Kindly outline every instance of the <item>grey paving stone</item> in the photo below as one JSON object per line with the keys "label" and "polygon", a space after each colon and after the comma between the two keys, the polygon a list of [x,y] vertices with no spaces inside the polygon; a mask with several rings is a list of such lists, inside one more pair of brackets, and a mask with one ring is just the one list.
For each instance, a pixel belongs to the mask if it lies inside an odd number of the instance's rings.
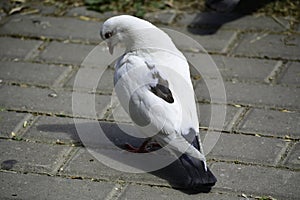
{"label": "grey paving stone", "polygon": [[263,30],[280,31],[284,31],[289,29],[290,27],[289,20],[282,17],[256,16],[251,15],[247,15],[240,18],[236,20],[230,21],[231,22],[225,24],[224,27],[229,28],[234,28],[238,27],[238,29],[257,30]]}
{"label": "grey paving stone", "polygon": [[[187,176],[186,172],[182,169],[182,165],[176,161],[176,158],[172,157],[165,151],[159,154],[154,155],[157,159],[158,163],[153,161],[149,162],[150,157],[142,154],[134,154],[124,150],[124,144],[129,143],[136,147],[140,146],[144,139],[142,139],[131,137],[132,132],[127,132],[130,128],[126,130],[122,129],[115,124],[109,123],[101,127],[105,130],[106,136],[110,141],[108,142],[98,136],[85,136],[89,138],[82,143],[89,149],[88,153],[86,149],[80,149],[70,161],[66,165],[60,173],[73,176],[88,177],[113,180],[120,179],[126,182],[130,182],[147,184],[168,186],[178,184],[178,182]],[[133,174],[132,169],[128,169],[128,166],[134,166],[135,169]],[[94,131],[87,131],[85,135],[89,132],[96,132]],[[147,171],[149,173],[144,173],[143,171]],[[88,129],[91,127],[84,127]]]}
{"label": "grey paving stone", "polygon": [[0,71],[1,69],[0,79],[8,81],[16,82],[21,83],[37,84],[45,86],[51,86],[55,81],[58,77],[66,71],[70,71],[70,67],[62,67],[53,65],[39,64],[35,63],[15,62],[7,62],[3,61],[5,62],[0,62]]}
{"label": "grey paving stone", "polygon": [[[124,148],[124,143],[129,143],[135,146],[139,146],[144,140],[144,138],[140,138],[140,136],[137,129],[130,124],[120,123],[105,122],[105,121],[98,122],[97,120],[91,120],[79,119],[60,117],[56,117],[41,116],[37,120],[28,130],[25,134],[22,135],[22,138],[42,142],[52,142],[56,143],[58,139],[60,143],[77,143],[82,141],[86,147],[92,147],[88,144],[95,143],[100,147],[111,149]],[[108,140],[104,140],[98,137],[94,138],[93,131],[96,134],[100,134],[99,129],[97,131],[96,129],[92,130],[94,125],[99,125],[104,133]]]}
{"label": "grey paving stone", "polygon": [[[256,84],[244,83],[240,82],[236,83],[224,82],[227,101],[227,103],[254,105],[264,105],[274,107],[282,107],[286,108],[299,109],[299,96],[300,92],[299,88],[285,87],[279,86],[281,85],[270,86],[262,84]],[[196,83],[195,92],[198,100],[210,100],[210,95],[214,97],[217,101],[221,101],[222,96],[220,92],[224,92],[220,82],[211,80],[210,88],[211,94],[209,94],[208,90],[204,82],[200,80],[200,83]]]}
{"label": "grey paving stone", "polygon": [[52,5],[46,5],[42,3],[38,3],[34,2],[35,3],[31,3],[31,8],[37,9],[39,14],[46,15],[54,15],[58,13],[59,11],[59,10],[58,6]]}
{"label": "grey paving stone", "polygon": [[246,80],[254,81],[258,81],[262,82],[270,73],[273,69],[277,62],[276,61],[268,60],[255,59],[241,58],[237,58],[222,56],[211,56],[219,69],[224,79],[230,79],[234,81],[236,79],[245,81]]}
{"label": "grey paving stone", "polygon": [[[199,52],[203,51],[202,47],[201,49],[197,48],[197,45],[200,44],[206,51],[213,52],[225,52],[227,47],[232,41],[235,38],[236,34],[234,31],[220,31],[213,35],[201,35],[201,30],[196,28],[192,30],[188,30],[188,29],[184,27],[167,26],[162,28],[165,28],[173,30],[171,31],[166,31],[172,39],[176,46],[180,49],[184,51],[194,51]],[[194,40],[186,40],[186,37],[189,37]],[[179,34],[175,32],[173,32],[178,30]]]}
{"label": "grey paving stone", "polygon": [[[48,89],[34,88],[30,87],[24,88],[16,86],[11,86],[3,85],[0,89],[1,96],[0,97],[0,107],[10,108],[27,111],[38,112],[43,112],[60,114],[77,115],[85,116],[90,117],[95,117],[93,113],[95,111],[98,118],[103,118],[110,100],[109,96],[100,95],[96,95],[94,100],[92,94],[77,93],[73,94],[69,91],[58,90],[56,91]],[[72,101],[75,98],[80,98],[82,104],[78,105],[75,103],[80,101],[74,101],[73,109],[75,105],[76,110],[72,109]],[[95,101],[95,108],[88,108],[88,105],[92,105]],[[56,97],[51,97],[51,93],[57,95]]]}
{"label": "grey paving stone", "polygon": [[[133,123],[130,117],[123,108],[120,104],[118,100],[114,100],[116,101],[112,101],[112,104],[111,102],[110,106],[112,109],[112,111],[108,118],[108,119],[113,120],[117,122],[122,122]],[[118,97],[114,96],[113,95],[113,99],[115,99]]]}
{"label": "grey paving stone", "polygon": [[207,29],[208,27],[215,28],[231,29],[250,30],[266,30],[279,31],[283,31],[289,28],[289,23],[287,19],[281,18],[273,18],[265,16],[242,16],[237,14],[219,13],[183,13],[177,17],[177,24],[182,25],[199,26]]}
{"label": "grey paving stone", "polygon": [[47,142],[58,143],[56,142],[69,144],[80,143],[80,139],[78,135],[77,136],[77,131],[74,123],[74,119],[70,118],[56,117],[41,116],[30,128],[22,137],[26,139],[43,142]]}
{"label": "grey paving stone", "polygon": [[89,180],[76,180],[67,178],[44,176],[46,175],[26,174],[8,173],[0,172],[0,199],[47,199],[52,200],[63,199],[67,200],[78,199],[94,200],[99,199],[104,199],[113,188],[113,184],[105,182],[93,182]]}
{"label": "grey paving stone", "polygon": [[83,62],[86,57],[95,47],[94,45],[73,44],[71,43],[62,43],[54,41],[55,42],[51,42],[49,46],[42,52],[39,58],[39,59],[52,63],[57,63],[72,64],[79,65]]}
{"label": "grey paving stone", "polygon": [[284,75],[280,81],[280,83],[286,84],[289,85],[293,85],[300,86],[300,63],[294,62],[290,63],[289,64],[288,69],[286,71]]}
{"label": "grey paving stone", "polygon": [[194,200],[198,199],[215,200],[215,199],[222,200],[232,199],[233,200],[238,200],[243,199],[242,197],[238,197],[238,195],[230,194],[223,194],[211,192],[211,193],[190,194],[186,194],[178,190],[163,187],[159,187],[151,186],[153,187],[138,185],[129,185],[126,189],[124,193],[121,195],[120,200],[138,199],[147,200],[159,199],[170,200],[176,200],[189,199]]}
{"label": "grey paving stone", "polygon": [[288,136],[294,138],[300,138],[299,129],[300,131],[300,114],[296,112],[285,112],[269,110],[253,109],[245,118],[238,129],[240,131],[244,132],[257,133],[261,133],[266,135],[279,136],[283,137]]}
{"label": "grey paving stone", "polygon": [[149,173],[131,173],[127,172],[119,171],[110,167],[108,162],[104,160],[102,161],[98,160],[90,153],[84,148],[80,148],[80,149],[68,164],[64,168],[60,173],[62,174],[66,174],[71,176],[88,177],[100,179],[111,180],[115,180],[119,179],[123,180],[127,182],[133,182],[153,184],[167,184],[166,180],[161,179],[156,176]]}
{"label": "grey paving stone", "polygon": [[25,113],[19,113],[3,111],[0,111],[0,125],[1,129],[0,132],[0,136],[5,138],[9,138],[12,136],[11,133],[18,124],[18,123],[22,122],[22,121],[26,115]]}
{"label": "grey paving stone", "polygon": [[267,196],[271,195],[277,199],[298,199],[300,193],[298,189],[298,184],[300,180],[300,173],[298,172],[280,169],[256,166],[248,166],[236,164],[224,163],[215,163],[212,167],[212,171],[216,174],[218,181],[216,185],[217,188],[223,188],[227,190],[238,192],[248,193],[261,196]]}
{"label": "grey paving stone", "polygon": [[295,169],[299,169],[300,167],[300,143],[296,143],[290,151],[289,155],[287,157],[284,162],[284,165]]}
{"label": "grey paving stone", "polygon": [[172,23],[176,15],[176,11],[174,10],[167,10],[165,11],[161,11],[157,12],[147,13],[145,14],[144,19],[151,22],[152,23],[170,24]]}
{"label": "grey paving stone", "polygon": [[218,141],[212,150],[208,155],[208,158],[215,158],[223,160],[238,161],[249,163],[263,164],[272,165],[276,165],[280,157],[284,152],[287,145],[283,140],[276,139],[251,136],[247,136],[238,134],[226,134],[222,133]]}
{"label": "grey paving stone", "polygon": [[[239,109],[232,106],[221,105],[215,104],[203,104],[197,103],[197,110],[200,127],[205,128],[211,127],[209,128],[220,130],[223,123],[221,122],[224,120],[224,126],[223,125],[222,130],[225,130],[230,131],[231,127],[229,127],[234,117],[238,110]],[[113,107],[112,113],[109,117],[109,119],[119,122],[124,122],[131,123],[132,121],[128,114],[126,113],[119,103],[118,105]],[[226,114],[224,119],[223,118],[221,114],[219,113],[224,111],[225,109],[226,113]],[[215,109],[214,116],[212,113],[212,109]]]}
{"label": "grey paving stone", "polygon": [[[258,82],[263,82],[265,78],[266,78],[277,64],[281,64],[276,61],[259,59],[239,58],[230,57],[226,56],[219,56],[215,55],[209,56],[204,54],[196,53],[185,53],[186,57],[189,61],[193,63],[190,67],[191,76],[194,80],[206,78],[214,78],[219,72],[224,80],[235,82],[239,81]],[[210,66],[206,68],[202,66]]]}
{"label": "grey paving stone", "polygon": [[[88,80],[92,77],[90,76],[96,76],[92,79],[95,79],[100,78],[97,88],[98,92],[107,93],[112,93],[114,86],[113,80],[114,70],[110,68],[106,68],[106,69],[104,72],[101,77],[99,76],[100,70],[101,69],[93,68],[82,68],[79,70],[83,70],[86,71],[81,74],[85,77],[83,77],[81,78]],[[74,86],[75,77],[78,75],[76,71],[70,79],[69,79],[65,85],[65,87],[69,87],[73,88]],[[87,87],[79,88],[77,89],[90,89],[96,87],[89,84],[87,84]]]}
{"label": "grey paving stone", "polygon": [[[226,110],[226,115],[224,123],[224,130],[226,130],[230,131],[228,128],[229,125],[233,119],[238,110],[238,108],[231,106],[227,106],[215,104],[198,104],[200,103],[197,104],[198,108],[198,117],[200,125],[200,127],[207,127],[211,126],[211,128],[219,129],[217,122],[217,120],[223,120],[221,119],[220,118],[220,114],[223,110],[224,106]],[[216,115],[213,115],[212,113],[212,109],[216,109]]]}
{"label": "grey paving stone", "polygon": [[42,43],[41,41],[33,40],[24,40],[15,38],[5,37],[0,37],[0,55],[2,58],[19,59],[27,59],[31,57],[33,51],[37,49]]}
{"label": "grey paving stone", "polygon": [[99,34],[101,23],[97,22],[79,20],[75,18],[51,17],[47,16],[47,17],[39,15],[13,15],[0,29],[0,34],[8,34],[28,36],[41,37],[41,36],[58,39],[68,39],[73,40],[92,41],[97,42],[101,41]]}
{"label": "grey paving stone", "polygon": [[15,141],[1,140],[1,153],[0,155],[1,169],[6,170],[10,170],[26,172],[45,173],[51,173],[51,174],[55,173],[58,168],[64,161],[65,157],[71,149],[70,147],[58,145],[48,145],[39,143],[35,143]]}
{"label": "grey paving stone", "polygon": [[118,14],[115,12],[106,12],[102,13],[86,9],[88,8],[86,7],[82,6],[84,7],[78,7],[72,8],[67,11],[66,16],[70,16],[77,17],[84,16],[94,18],[100,19],[104,21],[105,20],[113,16]]}
{"label": "grey paving stone", "polygon": [[95,158],[92,154],[88,152],[86,148],[80,148],[78,152],[75,155],[59,173],[74,176],[86,177],[111,180],[116,180],[121,174],[122,173],[109,167],[105,165]]}
{"label": "grey paving stone", "polygon": [[242,55],[260,57],[278,58],[293,59],[299,59],[298,53],[300,42],[300,37],[296,35],[284,35],[264,33],[246,33],[242,35],[242,40],[234,50],[233,54]]}

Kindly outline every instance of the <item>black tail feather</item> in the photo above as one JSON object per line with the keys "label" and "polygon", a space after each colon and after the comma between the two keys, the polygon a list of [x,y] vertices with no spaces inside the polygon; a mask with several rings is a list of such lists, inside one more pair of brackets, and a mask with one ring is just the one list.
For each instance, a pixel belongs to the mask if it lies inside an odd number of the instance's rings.
{"label": "black tail feather", "polygon": [[210,192],[211,189],[217,181],[215,177],[208,168],[205,172],[203,162],[197,169],[186,160],[185,156],[180,157],[169,165],[163,168],[156,171],[150,172],[153,174],[163,179],[167,180],[172,187],[180,190],[185,193],[190,194],[201,193],[201,192],[205,193]]}
{"label": "black tail feather", "polygon": [[[190,188],[193,190],[210,190],[212,186],[214,186],[217,181],[216,177],[213,174],[209,169],[208,166],[206,169],[205,166],[204,161],[201,161],[201,160],[183,153],[179,158],[180,161],[185,170],[190,177],[190,183],[186,186]],[[188,134],[184,136],[186,140],[190,142],[196,149],[200,151],[200,146],[199,142],[198,135],[195,130],[191,128]]]}
{"label": "black tail feather", "polygon": [[212,186],[214,186],[217,180],[216,178],[209,169],[209,168],[205,169],[205,167],[204,162],[193,157],[191,157],[185,154],[183,154],[179,159],[188,176],[185,183],[185,188],[191,190],[197,191],[208,192],[211,190]]}
{"label": "black tail feather", "polygon": [[[208,167],[205,167],[205,163],[201,159],[193,157],[185,153],[183,154],[180,152],[173,151],[179,158],[166,167],[156,171],[152,173],[162,178],[167,180],[173,188],[179,189],[186,193],[191,194],[202,192],[208,193],[217,181],[216,177],[213,174]],[[192,129],[190,129],[189,134],[184,135],[185,139],[191,144],[198,150],[201,151],[197,133]]]}

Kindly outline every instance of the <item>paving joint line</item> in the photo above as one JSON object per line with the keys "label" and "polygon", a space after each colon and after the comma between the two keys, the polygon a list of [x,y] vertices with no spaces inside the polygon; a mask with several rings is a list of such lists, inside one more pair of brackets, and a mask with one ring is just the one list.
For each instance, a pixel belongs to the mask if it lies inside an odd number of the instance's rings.
{"label": "paving joint line", "polygon": [[[227,105],[237,107],[237,106],[253,108],[262,109],[272,110],[279,111],[291,112],[296,113],[294,112],[299,113],[300,111],[300,109],[298,108],[286,106],[275,106],[275,107],[271,105],[263,104],[253,104],[249,103],[233,102],[228,102],[225,104],[218,103],[214,102],[213,105],[218,104],[223,105]],[[204,99],[196,101],[196,103],[205,104],[211,104],[210,100],[207,99]]]}
{"label": "paving joint line", "polygon": [[72,67],[74,69],[79,69],[80,66],[79,65],[62,63],[46,62],[45,62],[42,60],[27,60],[20,58],[16,58],[2,57],[1,59],[0,57],[0,62],[10,62],[27,63],[38,64],[53,65],[61,67]]}
{"label": "paving joint line", "polygon": [[265,84],[265,83],[264,81],[252,80],[243,80],[236,78],[223,78],[223,80],[226,80],[224,81],[229,82],[235,84],[241,83],[250,84]]}
{"label": "paving joint line", "polygon": [[208,159],[212,164],[213,165],[216,163],[225,163],[237,165],[248,166],[255,166],[267,168],[279,169],[288,171],[292,171],[299,172],[300,170],[300,169],[297,169],[291,168],[287,166],[267,165],[269,164],[257,163],[247,162],[236,160],[225,160],[214,158],[210,158],[212,159]]}
{"label": "paving joint line", "polygon": [[[266,32],[266,31],[272,34],[288,34],[286,33],[291,31],[291,30],[284,26],[283,28],[286,30],[273,30],[269,28],[262,28],[256,27],[250,28],[246,27],[240,28],[236,28],[228,26],[225,26],[220,29],[223,31],[240,31],[243,33],[257,33]],[[182,28],[189,27],[203,29],[213,29],[213,30],[219,26],[217,25],[209,24],[205,25],[201,25],[193,24],[192,26],[188,25],[181,25],[177,23],[179,22],[174,22],[176,23],[171,24],[171,26],[184,27]],[[274,18],[273,20],[275,21]]]}
{"label": "paving joint line", "polygon": [[[240,54],[234,54],[230,52],[226,53],[227,54],[220,52],[209,51],[205,52],[201,51],[194,52],[196,51],[189,51],[185,49],[183,49],[183,52],[199,54],[203,54],[208,53],[210,55],[214,55],[227,57],[232,58],[246,58],[250,59],[267,60],[281,61],[286,62],[290,61],[293,62],[300,62],[300,58],[299,60],[295,60],[290,58],[274,57],[276,58],[265,56],[256,56],[250,55],[252,56]],[[231,47],[234,48],[236,47]]]}
{"label": "paving joint line", "polygon": [[240,31],[235,31],[225,46],[221,51],[221,53],[226,54],[224,55],[231,54],[229,53],[233,51],[231,50],[235,47],[235,43],[238,41],[239,37]]}
{"label": "paving joint line", "polygon": [[284,150],[286,150],[280,154],[279,153],[279,157],[277,163],[276,163],[279,167],[284,165],[284,162],[287,158],[291,152],[291,151],[293,148],[297,143],[297,141],[290,141],[292,142],[288,142]]}
{"label": "paving joint line", "polygon": [[228,49],[227,54],[227,56],[232,57],[234,57],[233,51],[234,53],[234,51],[239,45],[242,40],[242,31],[237,31],[236,34],[235,40],[233,41],[230,47],[230,49]]}
{"label": "paving joint line", "polygon": [[107,179],[97,179],[84,177],[76,176],[67,175],[59,174],[53,174],[45,172],[36,172],[24,171],[10,170],[6,170],[0,169],[0,173],[9,173],[16,174],[33,175],[45,176],[56,177],[65,179],[78,180],[88,180],[94,182],[101,182],[112,183],[116,183],[116,181],[110,181]]}
{"label": "paving joint line", "polygon": [[42,41],[41,45],[39,46],[37,50],[38,50],[36,53],[35,57],[34,57],[30,60],[38,60],[38,59],[40,56],[42,52],[44,52],[45,49],[49,46],[51,42],[49,41]]}
{"label": "paving joint line", "polygon": [[94,178],[86,176],[75,175],[67,174],[61,174],[59,173],[54,176],[63,178],[67,179],[80,180],[87,180],[93,182],[101,182],[112,183],[116,183],[116,181],[111,181],[110,179],[106,178]]}
{"label": "paving joint line", "polygon": [[[238,131],[234,130],[236,131],[234,131],[231,133],[229,134],[238,134],[250,136],[261,137],[270,138],[279,139],[283,140],[287,142],[292,141],[300,141],[300,138],[292,138],[289,136],[290,137],[282,136],[268,135],[261,133],[253,133]],[[229,132],[225,132],[223,133],[227,133]]]}
{"label": "paving joint line", "polygon": [[235,114],[232,119],[227,125],[225,128],[225,130],[233,131],[241,120],[241,119],[245,114],[246,113],[248,108],[246,107],[242,107],[240,108],[239,108],[237,112]]}
{"label": "paving joint line", "polygon": [[[68,87],[61,87],[60,85],[56,85],[52,86],[50,85],[36,84],[20,82],[13,81],[7,80],[3,80],[2,83],[9,86],[13,86],[30,88],[34,88],[47,89],[55,91],[70,92],[74,92],[87,94],[91,94],[103,96],[110,96],[113,94],[110,92],[102,91],[100,90],[96,91],[92,91],[88,89],[81,88],[73,90],[75,89]],[[66,83],[60,83],[64,85]]]}
{"label": "paving joint line", "polygon": [[60,172],[61,167],[72,153],[74,151],[75,147],[70,147],[65,154],[63,154],[62,158],[58,160],[57,159],[57,163],[56,166],[54,166],[52,171],[50,172],[55,175]]}
{"label": "paving joint line", "polygon": [[231,131],[226,130],[222,130],[211,128],[210,129],[207,127],[200,127],[199,129],[203,131],[207,131],[213,133],[213,132],[217,132],[226,134],[237,135],[251,136],[255,137],[259,137],[270,138],[283,140],[287,142],[293,141],[295,142],[300,141],[300,138],[294,138],[282,136],[268,135],[260,133],[255,133],[243,132],[235,130]]}
{"label": "paving joint line", "polygon": [[[292,27],[288,27],[279,20],[276,16],[272,15],[271,18],[279,25],[283,28],[287,30],[290,30],[291,28]],[[290,20],[289,23],[290,25]]]}
{"label": "paving joint line", "polygon": [[54,142],[56,143],[50,142],[41,141],[37,140],[23,138],[25,137],[22,135],[20,136],[8,138],[4,137],[0,137],[0,140],[13,141],[28,143],[35,144],[44,144],[54,146],[60,146],[73,147],[75,148],[80,147],[84,147],[84,146],[79,144],[78,142],[78,144],[74,143],[68,143]]}
{"label": "paving joint line", "polygon": [[164,184],[152,182],[153,183],[145,182],[130,181],[126,181],[126,183],[129,183],[131,185],[146,186],[154,187],[167,188],[173,188],[168,184]]}
{"label": "paving joint line", "polygon": [[128,183],[124,184],[119,183],[117,182],[113,187],[111,191],[109,193],[104,199],[105,200],[115,200],[120,199],[118,198],[122,196],[121,195],[125,192],[127,187],[128,187],[129,184]]}
{"label": "paving joint line", "polygon": [[[268,199],[276,200],[267,193],[259,193],[261,192],[252,193],[248,191],[244,190],[240,190],[240,194],[236,195],[242,199],[249,200],[249,196],[252,199],[261,199],[263,200],[267,198]],[[227,186],[221,187],[215,186],[214,189],[218,191],[221,191],[225,193],[235,193],[238,192],[233,189],[234,188],[226,187]],[[246,195],[247,197],[243,196]]]}
{"label": "paving joint line", "polygon": [[242,34],[249,33],[261,33],[259,34],[264,33],[270,34],[283,35],[288,35],[293,31],[289,29],[284,28],[287,30],[277,31],[276,31],[269,29],[238,29],[240,30]]}
{"label": "paving joint line", "polygon": [[260,59],[265,60],[281,60],[286,62],[287,61],[300,62],[300,58],[288,58],[278,57],[266,56],[268,55],[260,56],[250,55],[246,56],[248,55],[238,54],[232,54],[234,53],[230,54],[231,57],[242,58]]}
{"label": "paving joint line", "polygon": [[69,152],[65,155],[65,160],[56,168],[55,175],[58,176],[60,175],[60,172],[64,171],[65,168],[73,158],[79,150],[80,149],[76,147],[72,147],[74,148],[71,148]]}
{"label": "paving joint line", "polygon": [[27,174],[31,175],[29,174],[33,175],[46,176],[54,177],[56,176],[52,174],[47,172],[38,172],[24,171],[12,170],[8,170],[0,169],[0,173],[5,173],[20,174],[27,175]]}
{"label": "paving joint line", "polygon": [[241,109],[239,114],[238,112],[238,116],[234,116],[237,117],[233,126],[231,127],[231,131],[234,132],[240,127],[243,121],[244,121],[251,111],[250,112],[251,108],[246,106],[242,111]]}
{"label": "paving joint line", "polygon": [[56,88],[63,88],[63,87],[65,84],[68,79],[69,81],[69,78],[72,74],[73,70],[70,66],[65,70],[64,69],[63,73],[61,73],[51,86],[51,87]]}
{"label": "paving joint line", "polygon": [[49,116],[53,117],[53,116],[57,117],[66,118],[81,119],[85,119],[96,120],[100,122],[102,121],[104,122],[108,121],[110,122],[112,120],[108,120],[101,118],[97,118],[82,116],[76,116],[69,114],[63,113],[47,112],[39,111],[25,110],[14,108],[6,108],[5,110],[9,112],[25,113],[29,113],[33,115],[45,116]]}
{"label": "paving joint line", "polygon": [[21,87],[22,88],[26,87],[27,88],[34,88],[47,89],[51,89],[51,86],[42,84],[36,84],[20,82],[8,80],[3,80],[2,85],[13,86]]}
{"label": "paving joint line", "polygon": [[25,55],[24,60],[29,60],[33,59],[39,55],[39,49],[40,47],[43,43],[41,40],[38,45],[36,45]]}
{"label": "paving joint line", "polygon": [[269,74],[264,80],[265,83],[272,85],[277,84],[279,82],[279,78],[282,77],[282,73],[286,70],[287,66],[286,67],[287,61],[277,61],[277,62],[274,67],[272,71]]}
{"label": "paving joint line", "polygon": [[30,125],[29,126],[25,125],[26,122],[27,124],[29,120],[31,124],[33,120],[34,122],[34,116],[31,114],[29,113],[25,115],[21,120],[15,127],[11,133],[11,136],[13,137],[15,136],[12,136],[13,132],[15,135],[16,133],[15,138],[18,134],[18,138],[21,135],[23,135],[25,131],[26,132],[29,129]]}
{"label": "paving joint line", "polygon": [[64,13],[63,18],[76,19],[80,20],[81,21],[85,22],[87,21],[83,19],[80,17],[85,17],[89,18],[89,21],[94,22],[101,22],[99,23],[106,21],[99,18],[85,15],[71,16],[73,15],[65,15]]}
{"label": "paving joint line", "polygon": [[[239,193],[233,190],[222,190],[222,188],[212,188],[214,189],[210,192],[213,193],[222,195],[225,194],[230,195],[238,197],[242,197],[246,199],[245,200],[249,200],[248,198],[248,196],[251,198],[253,198],[253,195],[248,193],[239,192]],[[247,197],[247,198],[246,198],[242,195],[245,194]]]}
{"label": "paving joint line", "polygon": [[48,142],[42,141],[31,139],[24,138],[24,135],[22,135],[17,138],[14,137],[10,138],[2,138],[0,139],[6,140],[17,141],[21,141],[30,143],[39,144],[43,144],[55,146],[55,145],[59,146],[74,147],[84,147],[82,143],[81,142],[73,143],[59,141],[53,142]]}
{"label": "paving joint line", "polygon": [[48,42],[50,43],[54,41],[62,43],[69,43],[74,44],[91,45],[98,45],[103,41],[99,36],[99,42],[94,42],[96,41],[90,40],[90,41],[79,38],[77,39],[53,37],[49,36],[36,36],[13,34],[0,34],[0,38],[3,37],[8,37],[17,39],[30,40],[34,40]]}

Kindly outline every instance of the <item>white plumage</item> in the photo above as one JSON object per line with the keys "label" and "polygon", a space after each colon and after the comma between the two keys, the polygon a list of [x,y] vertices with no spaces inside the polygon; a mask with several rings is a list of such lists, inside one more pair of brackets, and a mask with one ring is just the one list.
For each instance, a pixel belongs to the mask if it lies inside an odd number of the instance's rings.
{"label": "white plumage", "polygon": [[106,40],[111,54],[116,44],[123,44],[126,49],[125,54],[116,62],[114,79],[115,85],[115,90],[122,106],[136,124],[140,127],[142,132],[146,136],[155,140],[162,146],[167,146],[170,151],[176,154],[189,175],[190,184],[185,184],[192,189],[200,189],[204,187],[210,187],[215,184],[216,180],[214,176],[206,166],[206,162],[199,138],[199,127],[193,87],[190,78],[189,66],[187,61],[183,54],[178,50],[168,35],[147,21],[132,16],[124,15],[109,18],[103,25],[101,32],[101,37]]}

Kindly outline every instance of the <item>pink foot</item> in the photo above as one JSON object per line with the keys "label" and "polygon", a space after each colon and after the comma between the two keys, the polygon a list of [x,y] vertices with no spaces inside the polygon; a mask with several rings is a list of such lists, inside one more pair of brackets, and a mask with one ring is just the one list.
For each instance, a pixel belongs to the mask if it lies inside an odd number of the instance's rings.
{"label": "pink foot", "polygon": [[147,153],[150,151],[146,149],[146,147],[142,145],[143,146],[137,147],[139,148],[134,147],[131,145],[127,143],[125,145],[126,150],[133,153]]}
{"label": "pink foot", "polygon": [[133,153],[147,153],[151,151],[151,149],[156,147],[157,148],[161,148],[161,147],[158,143],[154,142],[149,143],[149,140],[146,140],[141,146],[137,148],[127,143],[125,145],[126,150]]}

